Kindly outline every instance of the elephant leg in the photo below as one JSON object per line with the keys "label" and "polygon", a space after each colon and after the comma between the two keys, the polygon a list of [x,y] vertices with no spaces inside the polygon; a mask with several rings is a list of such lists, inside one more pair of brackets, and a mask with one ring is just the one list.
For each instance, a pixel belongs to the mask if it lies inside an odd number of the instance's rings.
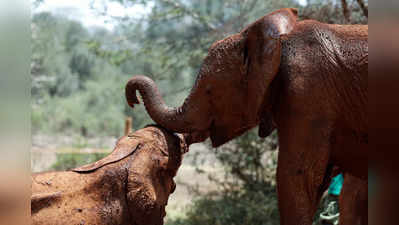
{"label": "elephant leg", "polygon": [[363,180],[346,173],[344,176],[344,183],[343,188],[341,192],[339,202],[340,212],[339,225],[368,225],[368,185],[367,180]]}
{"label": "elephant leg", "polygon": [[284,128],[279,130],[280,147],[278,159],[277,184],[281,225],[311,225],[313,222],[313,218],[322,195],[330,182],[333,166],[329,165],[330,151],[328,137],[322,130],[314,129],[312,124],[300,124],[293,126],[289,123]]}

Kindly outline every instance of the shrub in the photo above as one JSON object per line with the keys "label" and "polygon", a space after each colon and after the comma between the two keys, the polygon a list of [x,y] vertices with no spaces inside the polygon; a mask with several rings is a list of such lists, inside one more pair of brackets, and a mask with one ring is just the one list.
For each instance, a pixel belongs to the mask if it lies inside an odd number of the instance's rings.
{"label": "shrub", "polygon": [[210,177],[211,180],[217,184],[219,191],[199,196],[189,208],[185,217],[176,218],[167,221],[167,225],[266,225],[279,224],[279,217],[275,179],[277,160],[277,151],[273,151],[277,145],[276,133],[265,139],[258,138],[255,129],[243,135],[216,151],[211,149],[217,160],[221,163],[224,168],[225,174],[223,178]]}
{"label": "shrub", "polygon": [[250,192],[244,190],[243,192],[227,192],[219,196],[210,195],[202,197],[195,201],[188,211],[185,218],[180,218],[173,220],[167,222],[167,225],[279,225],[279,214],[277,206],[277,201],[276,192],[274,191],[267,193],[263,192],[262,190]]}
{"label": "shrub", "polygon": [[58,171],[69,170],[85,164],[91,163],[103,158],[108,154],[106,153],[58,153],[56,154],[57,160],[51,167],[51,169]]}

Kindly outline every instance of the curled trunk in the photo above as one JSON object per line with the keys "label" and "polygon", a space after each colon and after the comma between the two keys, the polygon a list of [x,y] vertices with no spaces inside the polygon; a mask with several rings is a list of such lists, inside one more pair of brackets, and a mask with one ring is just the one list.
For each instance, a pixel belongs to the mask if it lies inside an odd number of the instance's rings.
{"label": "curled trunk", "polygon": [[[185,101],[182,106],[174,108],[166,105],[162,98],[154,81],[148,77],[140,75],[137,75],[129,80],[126,86],[125,92],[127,101],[130,106],[134,108],[134,104],[140,104],[136,94],[137,89],[140,92],[146,109],[150,116],[155,122],[168,129],[180,133],[189,133],[197,131],[205,130],[210,126],[209,122],[207,101],[198,101],[198,90],[192,91],[189,97]],[[198,105],[194,105],[190,102],[201,102],[206,104]]]}

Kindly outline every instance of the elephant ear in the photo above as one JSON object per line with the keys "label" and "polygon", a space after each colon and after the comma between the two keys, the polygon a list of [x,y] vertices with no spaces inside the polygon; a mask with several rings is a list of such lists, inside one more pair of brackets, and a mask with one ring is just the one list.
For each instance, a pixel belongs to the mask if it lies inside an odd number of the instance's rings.
{"label": "elephant ear", "polygon": [[[249,99],[257,102],[251,102],[251,106],[260,106],[257,110],[261,119],[259,129],[259,135],[262,137],[268,136],[274,128],[273,122],[271,116],[272,101],[269,96],[273,96],[271,85],[278,72],[281,60],[281,36],[289,34],[294,28],[298,17],[298,13],[297,9],[290,8],[286,8],[275,11],[263,17],[246,28],[242,32],[245,41],[243,57],[246,70],[245,79],[247,82]],[[256,93],[250,90],[258,90]]]}
{"label": "elephant ear", "polygon": [[109,155],[102,159],[96,162],[86,165],[73,169],[71,170],[75,172],[85,173],[92,172],[106,165],[117,162],[121,160],[134,153],[142,145],[146,142],[144,137],[137,137],[133,134],[129,134],[128,136],[125,136],[121,138],[117,141],[116,147],[114,149]]}
{"label": "elephant ear", "polygon": [[291,8],[286,8],[275,11],[263,17],[246,28],[242,32],[246,39],[244,58],[244,62],[247,66],[247,72],[250,74],[259,72],[267,75],[267,82],[270,83],[270,82],[276,74],[281,60],[281,49],[280,36],[289,34],[294,29],[298,15],[297,9]]}

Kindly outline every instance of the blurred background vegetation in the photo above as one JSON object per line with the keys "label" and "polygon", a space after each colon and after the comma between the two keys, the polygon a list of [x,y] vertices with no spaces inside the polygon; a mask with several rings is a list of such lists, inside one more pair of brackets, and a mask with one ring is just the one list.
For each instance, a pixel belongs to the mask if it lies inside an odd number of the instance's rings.
{"label": "blurred background vegetation", "polygon": [[[314,19],[328,23],[338,23],[342,24],[357,23],[367,24],[368,9],[368,0],[200,0],[91,0],[88,6],[98,19],[107,18],[108,26],[87,26],[81,21],[67,17],[68,11],[52,11],[38,10],[50,0],[32,0],[31,44],[32,48],[31,75],[31,113],[33,144],[43,136],[50,137],[54,136],[73,137],[70,145],[76,148],[84,148],[92,145],[103,148],[109,145],[81,140],[115,138],[124,134],[124,119],[128,116],[133,117],[133,128],[138,129],[152,122],[146,113],[143,106],[131,110],[124,100],[124,85],[133,74],[145,74],[156,81],[167,103],[173,106],[180,105],[189,92],[203,59],[212,43],[240,30],[258,18],[274,10],[285,7],[295,7],[299,9],[300,19]],[[217,187],[211,191],[204,192],[193,186],[189,189],[194,201],[180,213],[171,213],[167,221],[167,225],[254,225],[279,224],[275,186],[275,173],[278,142],[276,133],[265,139],[258,138],[256,129],[214,151],[207,145],[207,149],[223,170],[218,176],[208,175],[208,179]],[[74,154],[72,155],[57,156],[57,160],[49,169],[66,169],[103,157],[102,153],[94,153],[94,156]],[[117,3],[126,8],[138,7],[143,10],[135,15],[110,16],[108,5]],[[203,173],[201,163],[193,156],[193,163],[198,174]],[[45,147],[46,143],[41,143],[40,147]],[[204,154],[199,152],[192,154]]]}

